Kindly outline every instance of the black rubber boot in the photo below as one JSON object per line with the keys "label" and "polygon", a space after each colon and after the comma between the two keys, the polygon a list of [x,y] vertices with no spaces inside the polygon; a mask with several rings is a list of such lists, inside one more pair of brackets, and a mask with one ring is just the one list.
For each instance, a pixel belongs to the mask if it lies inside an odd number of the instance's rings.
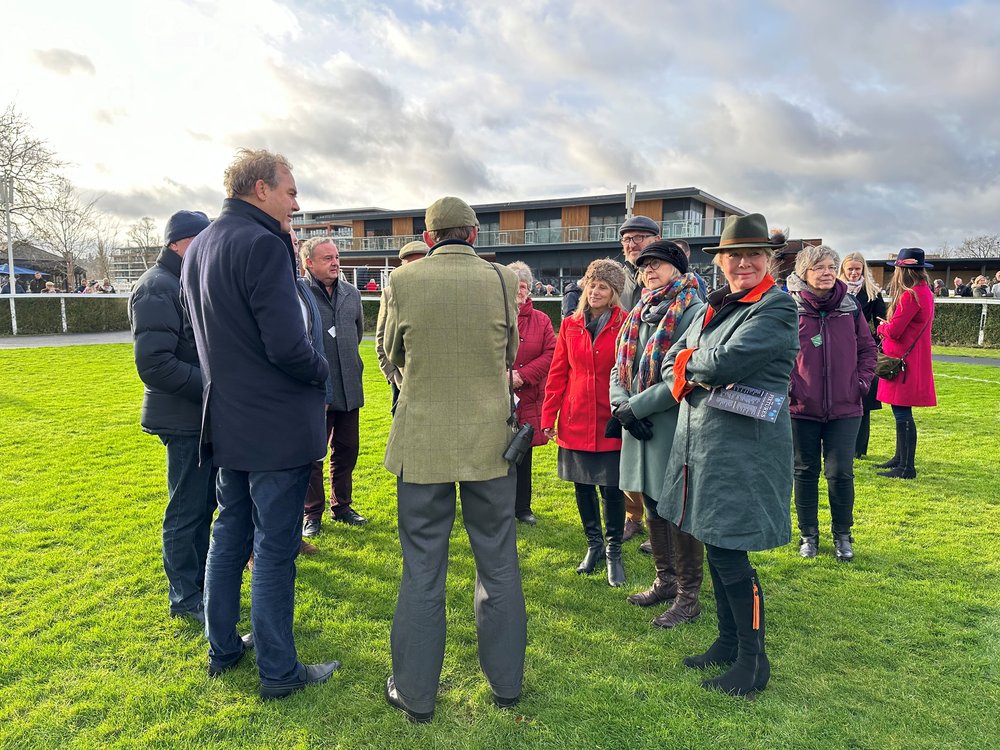
{"label": "black rubber boot", "polygon": [[719,690],[732,696],[748,696],[763,690],[769,681],[770,667],[765,648],[764,598],[755,572],[751,577],[743,579],[725,588],[737,629],[738,651],[737,659],[728,671],[719,677],[702,682],[702,687],[709,690]]}
{"label": "black rubber boot", "polygon": [[738,636],[736,624],[728,599],[725,586],[714,567],[709,561],[709,570],[713,585],[717,609],[719,635],[715,642],[703,654],[684,658],[682,663],[688,668],[703,669],[715,666],[727,666],[732,664],[736,661],[738,654]]}
{"label": "black rubber boot", "polygon": [[605,557],[600,515],[600,507],[595,486],[576,483],[575,488],[576,500],[584,532],[586,536],[588,545],[587,553],[577,568],[577,573],[589,575],[593,573],[596,566]]}
{"label": "black rubber boot", "polygon": [[903,441],[900,461],[896,467],[890,471],[877,473],[882,477],[904,479],[915,479],[917,474],[914,465],[917,437],[916,426],[914,422],[902,422]]}
{"label": "black rubber boot", "polygon": [[621,490],[616,487],[607,487],[601,486],[601,494],[603,499],[607,546],[606,550],[607,564],[607,577],[609,585],[613,587],[619,587],[625,584],[625,573],[622,561],[622,539],[625,522],[625,497]]}
{"label": "black rubber boot", "polygon": [[907,423],[896,422],[896,450],[894,456],[884,463],[873,465],[877,468],[893,469],[897,468],[904,453],[905,437],[906,432],[905,427]]}
{"label": "black rubber boot", "polygon": [[818,553],[819,531],[818,527],[800,528],[800,546],[799,553],[802,558],[815,558]]}
{"label": "black rubber boot", "polygon": [[654,566],[656,573],[652,586],[645,591],[631,595],[626,599],[632,604],[645,607],[668,602],[674,599],[677,593],[677,581],[669,522],[652,513],[647,513],[647,522]]}

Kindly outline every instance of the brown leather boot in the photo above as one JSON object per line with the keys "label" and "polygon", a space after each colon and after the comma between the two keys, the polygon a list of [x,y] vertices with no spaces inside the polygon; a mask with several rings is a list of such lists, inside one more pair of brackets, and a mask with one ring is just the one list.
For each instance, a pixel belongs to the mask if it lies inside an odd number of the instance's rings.
{"label": "brown leather boot", "polygon": [[673,524],[668,522],[672,536],[678,593],[672,606],[651,622],[654,626],[667,629],[695,620],[700,614],[699,598],[703,575],[704,544],[686,532],[680,530]]}
{"label": "brown leather boot", "polygon": [[647,522],[654,565],[656,575],[650,588],[645,591],[631,595],[627,599],[630,604],[645,607],[667,602],[673,599],[677,593],[677,584],[671,535],[668,521],[648,513]]}

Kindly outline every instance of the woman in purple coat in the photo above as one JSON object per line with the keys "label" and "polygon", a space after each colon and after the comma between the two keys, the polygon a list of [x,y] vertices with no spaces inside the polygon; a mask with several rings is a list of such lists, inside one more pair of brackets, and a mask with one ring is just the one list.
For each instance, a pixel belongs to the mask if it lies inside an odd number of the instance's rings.
{"label": "woman in purple coat", "polygon": [[533,280],[531,270],[525,263],[518,261],[507,265],[518,277],[519,282],[517,296],[519,310],[517,322],[519,338],[519,345],[511,374],[515,395],[518,399],[517,416],[521,424],[531,424],[535,429],[531,447],[516,468],[517,484],[515,507],[515,516],[518,521],[535,526],[537,519],[531,510],[532,478],[532,447],[547,444],[548,439],[541,430],[540,423],[541,404],[544,396],[546,380],[556,345],[556,340],[551,320],[545,313],[534,309],[530,294]]}
{"label": "woman in purple coat", "polygon": [[853,465],[856,439],[863,412],[863,398],[871,386],[876,358],[876,347],[867,322],[846,284],[836,277],[840,258],[831,248],[822,246],[806,247],[796,256],[796,271],[787,278],[788,289],[799,309],[799,334],[800,348],[790,380],[790,407],[795,455],[794,466],[794,496],[800,534],[800,556],[810,558],[817,556],[819,535],[818,510],[818,485],[821,464],[827,479],[835,555],[840,562],[853,559],[852,537],[854,493]]}

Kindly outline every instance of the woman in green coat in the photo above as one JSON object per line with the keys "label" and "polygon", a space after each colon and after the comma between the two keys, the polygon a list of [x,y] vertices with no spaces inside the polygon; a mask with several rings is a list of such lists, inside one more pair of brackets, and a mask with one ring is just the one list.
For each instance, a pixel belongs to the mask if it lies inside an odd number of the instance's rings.
{"label": "woman in green coat", "polygon": [[651,621],[654,626],[665,628],[692,621],[700,614],[699,596],[703,574],[703,543],[656,514],[656,502],[660,495],[677,419],[677,402],[661,376],[661,365],[672,344],[682,336],[703,306],[698,297],[698,279],[688,272],[688,260],[682,249],[670,240],[660,240],[645,247],[635,261],[644,287],[640,301],[630,313],[620,335],[616,364],[611,373],[610,398],[613,414],[627,431],[622,436],[619,489],[643,495],[656,576],[650,589],[627,597],[630,603],[645,607],[672,601],[674,605]]}
{"label": "woman in green coat", "polygon": [[[703,682],[701,686],[735,695],[749,695],[765,688],[771,672],[764,646],[764,607],[760,583],[746,553],[786,545],[791,539],[790,504],[793,470],[791,425],[788,407],[789,378],[799,347],[797,310],[793,300],[777,288],[768,269],[776,249],[784,246],[783,236],[770,237],[762,214],[728,218],[718,247],[709,248],[729,284],[709,295],[704,313],[672,348],[664,363],[664,378],[680,403],[678,425],[658,506],[659,514],[704,542],[718,610],[719,636],[704,654],[684,659],[685,666],[701,669],[719,665],[730,667],[723,675]],[[729,401],[729,411],[719,402],[741,384],[740,397]],[[756,402],[750,389],[758,389]]]}

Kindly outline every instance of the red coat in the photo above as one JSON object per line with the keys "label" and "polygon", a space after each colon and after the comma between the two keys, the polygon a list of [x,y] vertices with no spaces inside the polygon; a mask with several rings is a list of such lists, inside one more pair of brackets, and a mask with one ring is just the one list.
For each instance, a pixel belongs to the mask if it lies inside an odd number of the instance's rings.
{"label": "red coat", "polygon": [[906,372],[891,381],[880,379],[878,390],[878,401],[900,406],[936,406],[936,398],[931,359],[931,333],[934,310],[933,294],[926,283],[921,282],[912,289],[917,294],[917,300],[908,292],[904,292],[897,305],[889,322],[879,325],[877,332],[882,338],[882,345],[885,355],[901,357],[916,339],[916,343],[906,360]]}
{"label": "red coat", "polygon": [[541,421],[543,429],[555,427],[558,416],[556,443],[561,447],[589,452],[617,451],[621,449],[621,440],[604,437],[605,426],[611,417],[610,394],[610,372],[615,363],[617,339],[626,317],[624,310],[615,308],[608,323],[592,343],[582,316],[573,315],[562,321],[554,355],[545,390]]}
{"label": "red coat", "polygon": [[549,441],[540,428],[541,407],[544,394],[546,381],[556,345],[556,340],[551,320],[548,315],[533,308],[532,300],[528,298],[524,304],[520,306],[517,321],[519,344],[513,369],[517,371],[525,383],[514,391],[518,399],[517,416],[521,424],[531,424],[535,429],[532,446],[545,445]]}

